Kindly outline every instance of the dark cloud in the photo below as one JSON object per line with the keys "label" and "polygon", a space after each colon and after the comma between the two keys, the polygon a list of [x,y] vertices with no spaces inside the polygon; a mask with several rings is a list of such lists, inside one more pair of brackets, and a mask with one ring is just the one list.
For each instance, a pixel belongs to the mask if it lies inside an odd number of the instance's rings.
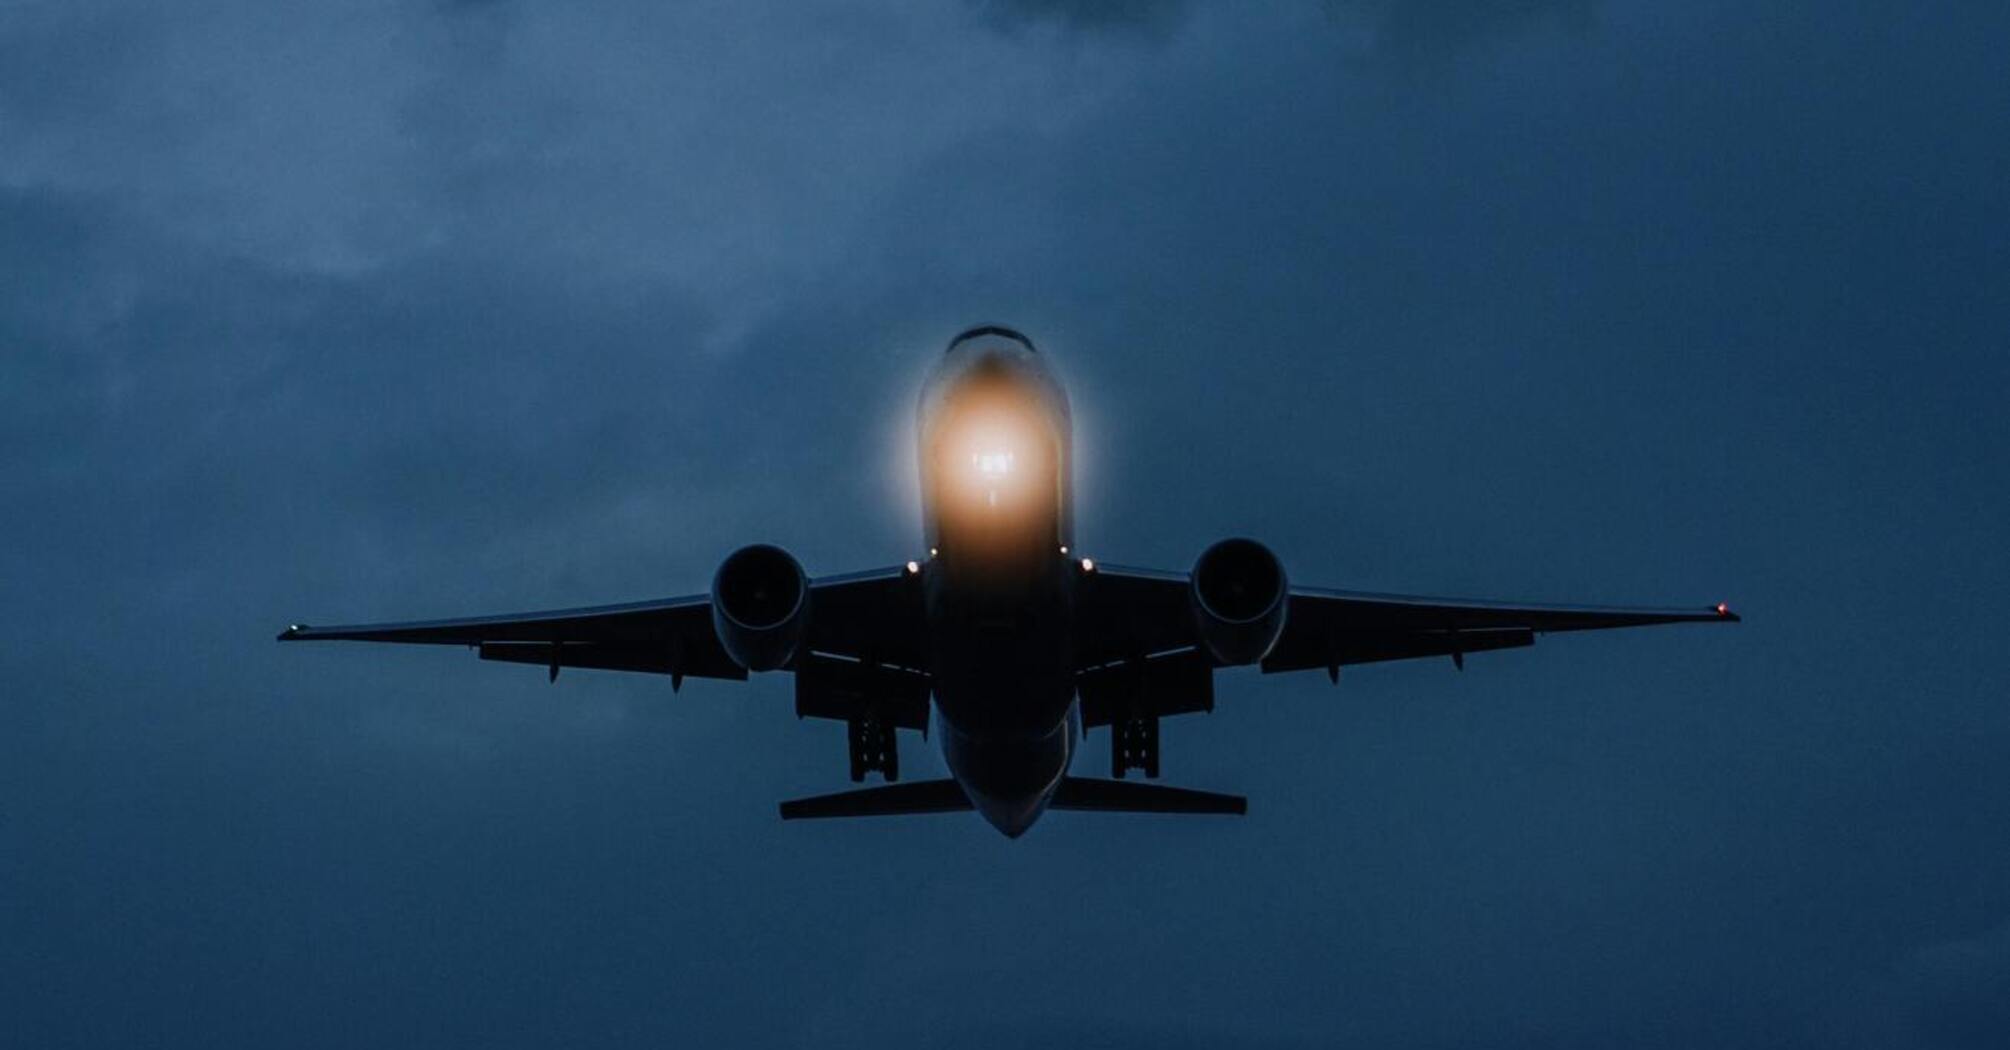
{"label": "dark cloud", "polygon": [[1327,0],[1328,9],[1343,20],[1365,26],[1374,47],[1402,56],[1444,55],[1478,41],[1547,26],[1581,30],[1593,24],[1602,0]]}

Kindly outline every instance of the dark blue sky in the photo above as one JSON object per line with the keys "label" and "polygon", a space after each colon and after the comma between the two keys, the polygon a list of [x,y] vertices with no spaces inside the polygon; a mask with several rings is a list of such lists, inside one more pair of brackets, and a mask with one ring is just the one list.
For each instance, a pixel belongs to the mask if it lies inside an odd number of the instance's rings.
{"label": "dark blue sky", "polygon": [[[787,5],[29,2],[0,6],[0,814],[0,1042],[24,1046],[754,1045],[1956,1048],[2010,1045],[2010,723],[2001,606],[2010,578],[2010,133],[2002,4],[1398,0],[1222,6],[1166,2]],[[272,645],[279,624],[502,611],[688,593],[740,542],[781,542],[818,573],[904,561],[918,544],[908,425],[920,374],[955,329],[990,318],[1023,326],[1054,358],[1077,398],[1084,548],[1105,559],[1180,568],[1222,534],[1261,536],[1306,583],[1541,600],[1739,604],[1744,626],[1548,638],[1531,651],[1355,669],[1342,682],[1223,673],[1215,714],[1167,723],[1167,782],[1249,794],[1245,821],[1056,814],[1013,843],[972,817],[781,826],[775,800],[844,786],[842,727],[794,720],[785,676],[742,686],[511,668],[444,651]],[[904,741],[911,776],[941,768],[930,748]]]}

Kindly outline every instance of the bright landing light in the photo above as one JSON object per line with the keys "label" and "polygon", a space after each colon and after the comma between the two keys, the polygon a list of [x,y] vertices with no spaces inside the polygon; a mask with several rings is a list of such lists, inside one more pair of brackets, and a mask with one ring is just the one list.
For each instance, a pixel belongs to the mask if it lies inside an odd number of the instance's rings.
{"label": "bright landing light", "polygon": [[961,506],[950,513],[967,512],[993,516],[1028,509],[1032,485],[1046,466],[1041,454],[1038,421],[1017,399],[991,396],[957,407],[945,424],[941,451],[944,479],[955,493],[951,498]]}

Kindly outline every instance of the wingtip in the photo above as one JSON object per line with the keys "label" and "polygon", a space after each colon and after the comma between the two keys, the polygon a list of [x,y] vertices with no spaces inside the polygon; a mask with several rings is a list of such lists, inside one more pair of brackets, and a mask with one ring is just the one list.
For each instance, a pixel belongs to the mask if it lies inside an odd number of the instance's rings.
{"label": "wingtip", "polygon": [[278,633],[275,640],[279,641],[294,640],[300,637],[300,633],[307,629],[307,625],[299,624],[291,624]]}
{"label": "wingtip", "polygon": [[1719,602],[1713,608],[1716,617],[1725,622],[1735,623],[1742,622],[1742,617],[1737,613],[1732,611],[1726,602]]}

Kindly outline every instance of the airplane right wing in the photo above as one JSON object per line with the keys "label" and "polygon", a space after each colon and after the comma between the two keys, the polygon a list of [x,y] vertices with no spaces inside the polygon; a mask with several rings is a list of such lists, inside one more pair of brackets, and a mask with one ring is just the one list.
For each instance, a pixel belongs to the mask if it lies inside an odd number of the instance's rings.
{"label": "airplane right wing", "polygon": [[1451,656],[1461,667],[1466,653],[1532,645],[1537,634],[1689,622],[1738,622],[1740,618],[1722,604],[1702,609],[1523,604],[1480,600],[1439,598],[1295,587],[1291,589],[1284,633],[1260,665],[1265,673],[1321,668],[1332,672],[1342,665],[1431,656]]}
{"label": "airplane right wing", "polygon": [[[1740,618],[1723,605],[1698,608],[1630,607],[1520,603],[1293,587],[1289,592],[1283,633],[1259,666],[1267,673],[1319,668],[1335,671],[1341,665],[1447,655],[1463,664],[1464,654],[1531,645],[1538,634],[1688,622],[1738,622]],[[1086,680],[1109,673],[1120,665],[1141,662],[1150,667],[1195,659],[1200,643],[1193,614],[1189,573],[1099,565],[1091,576],[1080,621],[1078,663]]]}

